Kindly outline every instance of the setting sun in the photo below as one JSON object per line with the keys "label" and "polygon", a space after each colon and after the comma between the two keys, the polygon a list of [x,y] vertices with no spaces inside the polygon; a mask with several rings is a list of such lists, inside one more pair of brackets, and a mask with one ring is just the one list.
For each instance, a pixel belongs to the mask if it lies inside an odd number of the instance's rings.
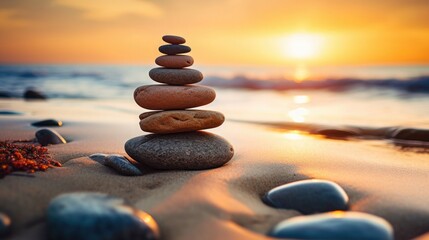
{"label": "setting sun", "polygon": [[322,37],[317,35],[311,34],[302,33],[298,33],[289,36],[285,38],[283,42],[284,50],[285,54],[289,57],[297,59],[308,59],[317,56],[320,52],[322,41]]}

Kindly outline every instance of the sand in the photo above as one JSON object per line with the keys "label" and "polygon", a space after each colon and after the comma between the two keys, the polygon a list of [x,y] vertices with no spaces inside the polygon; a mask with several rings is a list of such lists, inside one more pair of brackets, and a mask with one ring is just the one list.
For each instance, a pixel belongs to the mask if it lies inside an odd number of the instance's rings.
{"label": "sand", "polygon": [[24,115],[0,116],[0,140],[32,140],[37,128],[30,126],[31,122],[48,118],[54,118],[64,121],[64,127],[54,128],[68,140],[69,144],[48,146],[53,157],[62,163],[63,167],[32,174],[9,175],[0,180],[0,210],[11,217],[13,225],[12,233],[8,239],[46,239],[46,223],[45,212],[50,200],[59,194],[80,191],[97,191],[124,198],[133,206],[151,214],[159,224],[163,239],[271,239],[265,235],[279,221],[301,214],[295,211],[274,209],[262,203],[261,197],[273,187],[298,180],[314,178],[332,180],[344,188],[351,200],[351,210],[369,213],[382,217],[393,225],[396,239],[408,239],[417,237],[429,232],[429,216],[427,183],[429,179],[429,163],[427,154],[401,150],[382,141],[343,141],[318,138],[261,125],[226,120],[223,126],[209,131],[227,138],[235,148],[235,155],[232,161],[220,168],[202,171],[145,171],[144,176],[136,177],[121,176],[112,170],[88,158],[90,154],[99,152],[125,154],[123,147],[125,140],[142,134],[138,124],[140,110],[127,101],[52,100],[44,102],[25,102],[21,100],[0,100],[0,108],[24,112]]}

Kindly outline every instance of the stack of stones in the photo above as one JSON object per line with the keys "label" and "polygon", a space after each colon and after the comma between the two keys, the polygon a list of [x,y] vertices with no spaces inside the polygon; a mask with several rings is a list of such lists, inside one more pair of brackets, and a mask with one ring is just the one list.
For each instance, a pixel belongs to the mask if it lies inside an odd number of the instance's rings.
{"label": "stack of stones", "polygon": [[134,98],[137,104],[143,108],[156,111],[143,112],[140,116],[140,126],[143,131],[154,134],[144,135],[128,140],[125,145],[125,149],[130,157],[143,164],[156,169],[185,170],[196,170],[220,167],[229,161],[233,155],[233,147],[223,138],[214,134],[199,130],[218,127],[225,121],[222,113],[205,110],[187,110],[209,104],[216,98],[215,90],[205,86],[191,85],[201,81],[203,77],[202,73],[194,69],[185,68],[191,66],[194,61],[192,57],[184,54],[190,52],[191,48],[185,45],[186,40],[180,36],[166,35],[161,38],[169,44],[159,47],[159,51],[164,54],[156,59],[156,64],[162,67],[152,69],[149,73],[150,78],[161,84],[139,86],[134,93]]}

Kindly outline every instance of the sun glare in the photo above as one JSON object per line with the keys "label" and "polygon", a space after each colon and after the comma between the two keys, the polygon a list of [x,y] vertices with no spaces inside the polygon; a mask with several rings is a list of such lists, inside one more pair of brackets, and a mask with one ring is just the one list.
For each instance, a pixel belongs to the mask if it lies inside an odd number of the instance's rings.
{"label": "sun glare", "polygon": [[320,51],[322,39],[319,35],[303,33],[298,33],[287,36],[282,42],[284,49],[285,54],[289,57],[297,59],[307,59],[315,57]]}

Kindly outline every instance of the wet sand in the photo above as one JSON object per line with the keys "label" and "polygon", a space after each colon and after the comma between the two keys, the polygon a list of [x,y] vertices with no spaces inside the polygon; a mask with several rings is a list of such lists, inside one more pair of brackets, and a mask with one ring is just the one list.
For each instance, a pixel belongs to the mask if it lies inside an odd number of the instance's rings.
{"label": "wet sand", "polygon": [[0,140],[32,140],[36,129],[30,123],[48,118],[54,118],[64,121],[64,126],[55,129],[70,142],[63,145],[54,145],[47,147],[54,158],[62,163],[63,167],[30,174],[9,175],[0,180],[0,210],[12,218],[12,233],[8,239],[46,239],[46,209],[51,199],[62,193],[81,191],[97,191],[124,198],[133,206],[151,214],[159,224],[162,239],[271,239],[265,235],[273,226],[282,220],[302,214],[292,210],[274,209],[264,204],[260,199],[267,191],[279,185],[299,180],[316,178],[334,181],[344,188],[350,198],[350,210],[370,213],[384,218],[393,226],[396,239],[411,239],[429,232],[429,216],[427,183],[429,179],[429,163],[427,154],[400,150],[379,140],[369,141],[344,141],[325,139],[283,129],[275,129],[267,125],[258,125],[227,120],[223,126],[210,131],[228,139],[235,148],[235,155],[232,161],[220,168],[201,171],[148,171],[141,177],[122,176],[110,169],[90,159],[88,155],[98,152],[124,154],[123,144],[130,138],[143,134],[139,128],[137,110],[130,104],[119,102],[70,100],[65,101],[55,100],[44,102],[26,102],[19,100],[0,100],[0,108],[23,112],[23,115],[0,115]]}

